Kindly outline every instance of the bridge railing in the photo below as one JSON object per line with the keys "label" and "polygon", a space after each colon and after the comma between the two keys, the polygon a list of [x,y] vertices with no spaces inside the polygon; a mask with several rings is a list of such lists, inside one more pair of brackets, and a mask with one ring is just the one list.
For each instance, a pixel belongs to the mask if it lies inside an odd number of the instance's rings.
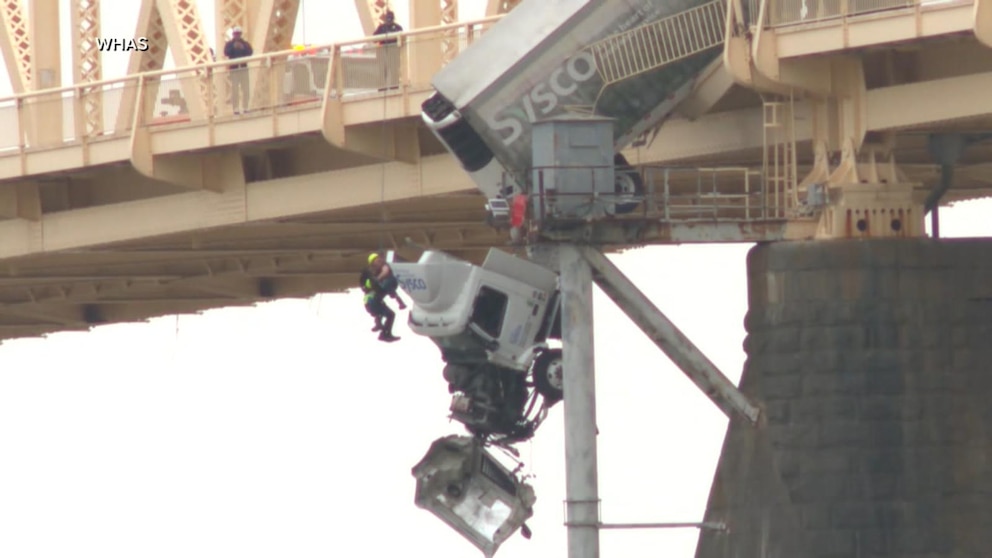
{"label": "bridge railing", "polygon": [[[92,142],[129,135],[135,126],[162,126],[183,123],[202,123],[258,111],[293,110],[310,103],[318,105],[326,97],[345,99],[428,89],[433,75],[503,16],[494,16],[478,20],[344,42],[264,54],[237,60],[246,68],[233,68],[230,59],[202,65],[155,71],[54,89],[28,92],[0,100],[0,155]],[[234,89],[239,95],[237,111],[232,103]],[[248,95],[247,106],[240,104],[242,92]]]}
{"label": "bridge railing", "polygon": [[[579,220],[617,211],[611,218],[617,220],[647,220],[666,223],[677,222],[751,222],[785,218],[785,214],[773,200],[774,192],[769,191],[760,171],[743,167],[675,167],[655,165],[629,166],[613,169],[613,192],[591,191],[592,187],[608,179],[610,167],[586,166],[534,167],[523,173],[530,195],[531,214],[536,222],[554,225]],[[583,184],[590,186],[589,192],[572,189],[564,191],[561,186]]]}
{"label": "bridge railing", "polygon": [[[877,13],[893,10],[913,8],[924,10],[938,8],[950,5],[973,4],[975,0],[764,0],[766,4],[764,23],[765,27],[774,27],[813,23]],[[745,0],[744,8],[747,13],[745,19],[752,26],[758,25],[763,0]]]}

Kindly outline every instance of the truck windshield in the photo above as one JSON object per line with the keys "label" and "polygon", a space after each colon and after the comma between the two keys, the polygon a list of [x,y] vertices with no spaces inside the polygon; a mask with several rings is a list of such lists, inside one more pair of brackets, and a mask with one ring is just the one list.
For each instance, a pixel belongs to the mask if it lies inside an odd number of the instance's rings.
{"label": "truck windshield", "polygon": [[508,296],[504,293],[489,287],[482,286],[476,298],[471,319],[485,334],[497,339],[500,334],[508,302]]}

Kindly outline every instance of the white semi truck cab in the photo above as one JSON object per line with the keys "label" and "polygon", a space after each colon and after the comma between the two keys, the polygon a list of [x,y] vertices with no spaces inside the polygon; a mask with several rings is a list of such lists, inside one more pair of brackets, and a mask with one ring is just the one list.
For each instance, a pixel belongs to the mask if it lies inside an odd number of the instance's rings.
{"label": "white semi truck cab", "polygon": [[492,248],[480,267],[436,251],[426,251],[416,263],[390,263],[401,288],[413,299],[408,325],[415,333],[428,337],[438,345],[446,364],[444,374],[453,395],[451,414],[473,433],[516,441],[531,437],[545,411],[562,398],[561,349],[555,346],[560,339],[560,306],[557,274],[539,265]]}

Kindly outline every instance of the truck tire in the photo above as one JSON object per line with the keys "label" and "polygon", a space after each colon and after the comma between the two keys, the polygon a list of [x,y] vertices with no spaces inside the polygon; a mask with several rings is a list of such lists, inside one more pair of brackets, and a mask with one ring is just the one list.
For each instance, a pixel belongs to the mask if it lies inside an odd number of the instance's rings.
{"label": "truck tire", "polygon": [[[622,154],[618,153],[614,156],[615,178],[615,194],[622,200],[627,197],[639,197],[644,195],[645,189],[643,180],[637,169],[633,168]],[[614,211],[618,214],[627,214],[635,211],[640,204],[639,200],[623,203],[617,203]]]}
{"label": "truck tire", "polygon": [[540,353],[533,363],[532,370],[535,389],[545,400],[549,406],[563,399],[563,377],[562,354],[561,349],[549,349]]}

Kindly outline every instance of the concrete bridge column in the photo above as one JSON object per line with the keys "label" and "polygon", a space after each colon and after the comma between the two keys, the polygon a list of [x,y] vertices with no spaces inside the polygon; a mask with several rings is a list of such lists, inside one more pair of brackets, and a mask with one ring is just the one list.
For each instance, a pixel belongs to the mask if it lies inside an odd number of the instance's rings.
{"label": "concrete bridge column", "polygon": [[742,391],[765,405],[765,421],[757,428],[736,419],[730,424],[710,496],[705,520],[726,522],[729,533],[702,531],[696,558],[976,558],[989,556],[992,548],[992,240],[901,239],[768,244],[755,247],[748,257],[749,299],[746,348],[748,359],[741,382]]}

